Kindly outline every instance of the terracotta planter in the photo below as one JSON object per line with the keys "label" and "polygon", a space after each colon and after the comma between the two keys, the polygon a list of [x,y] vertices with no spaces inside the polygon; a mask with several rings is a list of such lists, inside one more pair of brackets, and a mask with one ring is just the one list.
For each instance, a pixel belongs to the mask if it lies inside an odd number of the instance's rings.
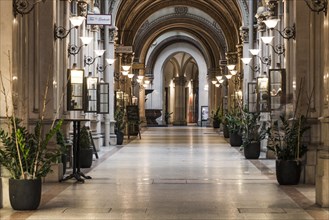
{"label": "terracotta planter", "polygon": [[280,185],[296,185],[299,183],[301,171],[301,163],[300,161],[292,160],[276,160],[276,174],[277,180]]}
{"label": "terracotta planter", "polygon": [[246,146],[244,148],[244,154],[246,159],[258,159],[260,155],[260,142],[252,142],[250,143]]}
{"label": "terracotta planter", "polygon": [[241,135],[240,135],[236,133],[230,133],[230,145],[234,147],[240,147],[242,144],[242,139]]}
{"label": "terracotta planter", "polygon": [[33,210],[37,209],[40,203],[41,198],[41,194],[42,184],[41,179],[25,180],[9,179],[9,191],[10,203],[11,205],[14,210]]}

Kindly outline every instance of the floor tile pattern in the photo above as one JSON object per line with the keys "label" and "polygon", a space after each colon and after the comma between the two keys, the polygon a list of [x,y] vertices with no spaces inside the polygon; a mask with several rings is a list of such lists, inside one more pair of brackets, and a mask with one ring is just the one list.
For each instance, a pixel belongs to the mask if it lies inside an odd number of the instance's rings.
{"label": "floor tile pattern", "polygon": [[279,186],[275,178],[274,161],[263,158],[256,160],[246,160],[238,148],[229,146],[227,142],[217,131],[210,128],[190,127],[173,127],[149,128],[143,131],[142,139],[136,138],[122,147],[103,147],[100,153],[100,159],[94,161],[93,168],[83,171],[92,177],[91,181],[87,179],[84,184],[76,183],[72,180],[59,183],[44,183],[42,202],[38,210],[31,212],[19,212],[6,208],[0,210],[0,219],[27,219],[31,220],[46,219],[133,219],[248,219],[287,219],[294,220],[329,219],[329,210],[320,208],[314,204],[315,186],[304,185],[290,186]]}

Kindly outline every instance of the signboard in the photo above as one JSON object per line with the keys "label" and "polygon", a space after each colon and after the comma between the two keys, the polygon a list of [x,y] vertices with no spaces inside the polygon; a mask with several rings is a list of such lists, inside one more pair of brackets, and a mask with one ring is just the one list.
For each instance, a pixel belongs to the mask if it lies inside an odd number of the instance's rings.
{"label": "signboard", "polygon": [[111,14],[107,15],[103,14],[104,15],[98,14],[87,14],[86,24],[89,25],[112,25],[112,16]]}
{"label": "signboard", "polygon": [[207,122],[209,117],[209,113],[208,106],[201,106],[201,128],[204,121],[205,121]]}
{"label": "signboard", "polygon": [[126,107],[127,117],[128,123],[131,122],[138,122],[139,120],[139,109],[137,105],[129,105],[127,106]]}
{"label": "signboard", "polygon": [[126,109],[128,124],[128,140],[130,137],[130,135],[139,135],[139,136],[141,140],[141,137],[139,125],[139,109],[137,105],[129,105],[125,107],[127,108]]}
{"label": "signboard", "polygon": [[115,50],[116,53],[132,53],[133,51],[132,46],[117,46]]}

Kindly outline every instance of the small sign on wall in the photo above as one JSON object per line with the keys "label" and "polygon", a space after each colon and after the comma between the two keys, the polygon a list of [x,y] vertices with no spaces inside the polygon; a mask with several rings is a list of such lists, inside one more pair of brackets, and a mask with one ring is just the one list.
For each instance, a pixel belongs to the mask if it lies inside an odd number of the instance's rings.
{"label": "small sign on wall", "polygon": [[88,14],[87,17],[86,21],[87,25],[112,25],[112,16],[111,14],[107,15],[93,14]]}

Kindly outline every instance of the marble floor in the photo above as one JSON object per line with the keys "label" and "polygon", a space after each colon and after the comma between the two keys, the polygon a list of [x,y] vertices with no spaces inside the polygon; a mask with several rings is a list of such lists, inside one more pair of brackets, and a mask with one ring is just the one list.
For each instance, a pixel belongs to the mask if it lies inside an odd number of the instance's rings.
{"label": "marble floor", "polygon": [[31,220],[42,219],[133,219],[251,219],[276,219],[280,220],[287,219],[294,220],[329,219],[329,209],[320,208],[315,203],[315,189],[313,185],[279,186],[276,181],[273,160],[264,159],[264,155],[258,160],[246,160],[237,147],[231,147],[223,137],[215,130],[211,128],[191,127],[163,127],[159,128],[148,128],[143,131],[141,139],[137,138],[122,146],[102,147],[100,154],[100,158],[94,161],[92,169],[82,170],[93,178],[82,183],[76,183],[73,179],[59,183],[44,183],[43,188],[42,202],[38,210],[29,212],[15,211],[9,208],[0,209],[0,219],[27,219]]}

